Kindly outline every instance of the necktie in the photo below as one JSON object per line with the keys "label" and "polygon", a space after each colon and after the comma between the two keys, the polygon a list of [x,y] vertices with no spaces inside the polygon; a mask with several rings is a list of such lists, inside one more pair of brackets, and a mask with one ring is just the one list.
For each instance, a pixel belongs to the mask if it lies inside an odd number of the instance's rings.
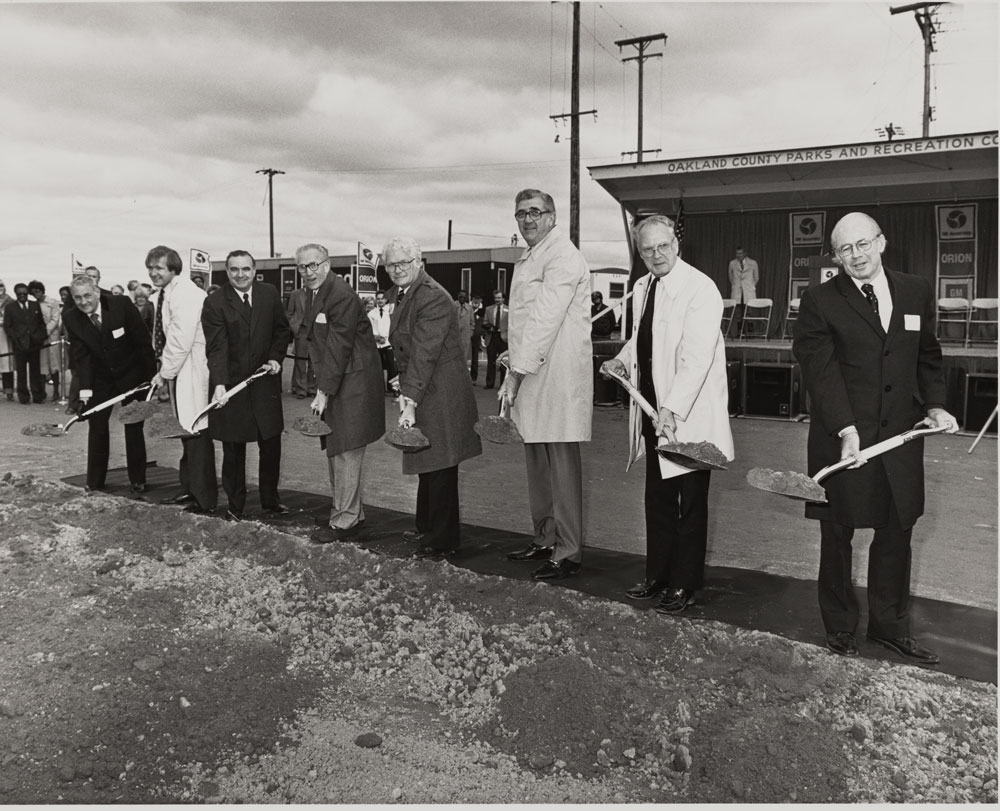
{"label": "necktie", "polygon": [[498,329],[500,328],[501,306],[497,304],[495,314],[495,328]]}
{"label": "necktie", "polygon": [[873,287],[870,283],[867,283],[862,285],[861,289],[876,315],[879,315],[879,307],[878,300]]}
{"label": "necktie", "polygon": [[379,309],[379,314],[380,318],[384,317],[384,308],[380,306],[378,309]]}
{"label": "necktie", "polygon": [[312,305],[313,301],[313,292],[311,288],[306,288],[306,298],[307,310],[311,310]]}
{"label": "necktie", "polygon": [[101,327],[101,321],[99,313],[95,311],[96,312],[91,313],[89,317],[92,322],[99,331]]}
{"label": "necktie", "polygon": [[744,259],[740,259],[740,267],[741,271],[745,270],[745,261]]}
{"label": "necktie", "polygon": [[398,293],[396,303],[397,307],[401,306],[406,292],[401,289]]}
{"label": "necktie", "polygon": [[248,310],[253,310],[250,302],[249,294],[244,292],[243,296],[243,300],[244,304]]}
{"label": "necktie", "polygon": [[[653,345],[652,326],[658,282],[653,279],[646,299],[646,303],[641,316],[637,333],[637,358],[639,374],[639,388],[644,397],[655,407],[657,407],[655,390],[652,378],[652,349]],[[652,425],[647,419],[643,417],[643,431],[651,430]]]}
{"label": "necktie", "polygon": [[163,325],[163,302],[165,293],[162,288],[157,298],[157,303],[154,324],[154,333],[153,337],[154,347],[154,353],[157,358],[161,357],[166,342],[166,338]]}

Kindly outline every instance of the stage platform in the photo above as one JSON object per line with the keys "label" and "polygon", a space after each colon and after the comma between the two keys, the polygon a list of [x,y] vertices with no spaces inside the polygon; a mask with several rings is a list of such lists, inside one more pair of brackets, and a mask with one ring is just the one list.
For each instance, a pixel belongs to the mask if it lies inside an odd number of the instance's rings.
{"label": "stage platform", "polygon": [[[753,630],[772,633],[795,641],[822,646],[825,640],[815,618],[816,582],[743,569],[711,566],[706,569],[706,586],[698,595],[698,602],[680,617],[663,617],[664,622],[711,620]],[[912,609],[913,622],[920,640],[940,653],[943,662],[931,669],[965,678],[997,684],[997,612],[939,600],[914,597]],[[637,611],[650,611],[656,600],[637,603],[626,598],[623,590],[644,578],[644,557],[638,554],[587,547],[580,574],[550,587],[571,589],[631,606]],[[528,580],[537,563],[508,561],[505,553],[526,546],[531,536],[499,529],[462,524],[463,549],[450,563],[484,575]],[[414,527],[412,514],[365,505],[369,533],[361,545],[374,553],[398,558],[409,557],[415,546],[402,540],[401,532]],[[328,516],[329,495],[282,489],[282,500],[292,511],[291,515],[264,522],[289,533],[305,537],[315,530],[314,518]],[[154,503],[178,490],[177,470],[151,463],[147,472],[148,491],[144,500]],[[858,640],[862,657],[902,664],[901,658],[865,640],[862,633]],[[129,497],[126,469],[118,467],[108,472],[107,491],[114,495]],[[67,483],[83,487],[85,475],[64,478]],[[259,503],[255,488],[248,493],[248,506]],[[865,588],[858,588],[860,605],[866,606]],[[265,520],[251,508],[248,520]],[[859,627],[864,628],[867,620],[863,614]],[[218,511],[221,522],[225,506]],[[156,507],[165,511],[178,508]]]}

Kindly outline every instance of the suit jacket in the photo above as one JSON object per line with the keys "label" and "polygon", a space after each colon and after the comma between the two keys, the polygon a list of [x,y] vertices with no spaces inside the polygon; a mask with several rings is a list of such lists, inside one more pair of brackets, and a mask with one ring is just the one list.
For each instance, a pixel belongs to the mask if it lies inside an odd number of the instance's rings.
{"label": "suit jacket", "polygon": [[164,379],[173,381],[171,402],[175,414],[182,427],[191,432],[199,431],[207,427],[207,417],[194,422],[195,417],[209,402],[209,378],[201,313],[206,293],[188,278],[177,275],[165,287],[158,290],[154,298],[154,308],[159,298],[163,298],[163,326],[166,337],[166,343],[161,356],[160,372]]}
{"label": "suit jacket", "polygon": [[510,323],[509,342],[511,367],[527,372],[512,408],[512,416],[526,442],[577,442],[590,440],[593,396],[593,353],[590,332],[590,272],[583,255],[556,225],[541,242],[527,249],[515,265],[510,294]]}
{"label": "suit jacket", "polygon": [[[473,427],[478,419],[478,412],[464,352],[470,341],[460,330],[458,311],[446,290],[422,270],[392,315],[390,337],[400,378],[401,393],[417,402],[416,423],[429,439],[431,446],[418,452],[401,454],[403,474],[418,474],[450,467],[482,453],[481,442]],[[394,303],[398,296],[398,287],[389,292]]]}
{"label": "suit jacket", "polygon": [[[258,282],[252,285],[252,308],[248,311],[240,294],[227,282],[207,297],[203,306],[201,320],[206,342],[210,394],[218,384],[230,388],[248,377],[270,360],[282,362],[291,334],[279,291],[272,285]],[[279,435],[284,428],[281,394],[281,373],[257,379],[220,409],[209,413],[209,435],[214,439],[226,442],[253,442]]]}
{"label": "suit jacket", "polygon": [[[652,377],[657,402],[650,405],[669,408],[677,417],[676,436],[679,442],[713,442],[731,461],[735,456],[728,412],[729,394],[724,340],[719,326],[723,307],[721,296],[716,285],[710,278],[679,258],[670,272],[658,282],[652,326]],[[630,443],[628,467],[646,452],[641,433],[641,416],[635,402],[631,400],[629,419]],[[633,323],[638,325],[647,302],[648,293],[656,277],[650,273],[636,281],[632,301]],[[628,368],[630,381],[639,389],[637,339],[637,327],[617,357]],[[687,474],[691,470],[660,457],[659,464],[662,479]]]}
{"label": "suit jacket", "polygon": [[305,323],[308,316],[307,307],[307,289],[303,287],[292,291],[289,296],[287,308],[287,316],[293,340],[298,337],[300,327]]}
{"label": "suit jacket", "polygon": [[101,294],[101,326],[99,330],[87,315],[75,307],[67,309],[63,314],[64,327],[70,338],[70,345],[81,390],[92,390],[94,404],[102,402],[150,380],[156,372],[156,361],[149,335],[138,311],[127,297]]}
{"label": "suit jacket", "polygon": [[758,262],[746,256],[744,266],[741,270],[739,259],[731,260],[728,267],[728,273],[731,286],[731,298],[737,302],[743,301],[745,303],[756,297],[756,286],[759,281],[759,273]]}
{"label": "suit jacket", "polygon": [[4,327],[14,351],[24,352],[39,349],[46,343],[47,333],[45,322],[38,301],[28,300],[26,312],[16,299],[12,298],[6,307],[3,321]]}
{"label": "suit jacket", "polygon": [[[491,337],[495,329],[496,309],[497,305],[493,304],[486,307],[482,320],[482,330]],[[507,305],[501,305],[500,322],[500,327],[499,331],[501,339],[506,343],[508,342],[509,332],[509,309]]]}
{"label": "suit jacket", "polygon": [[[931,407],[944,407],[945,393],[941,348],[935,333],[936,305],[930,284],[920,277],[885,271],[892,295],[893,310],[888,332],[850,277],[843,273],[821,285],[807,289],[802,296],[792,349],[812,400],[808,445],[808,470],[810,475],[840,459],[840,430],[852,424],[858,427],[861,449],[912,428]],[[923,441],[917,440],[877,457],[858,469],[839,472],[823,481],[829,504],[807,504],[806,517],[830,520],[851,527],[880,527],[888,520],[889,495],[893,496],[903,528],[910,527],[923,512]]]}
{"label": "suit jacket", "polygon": [[147,300],[141,308],[137,304],[137,309],[141,315],[142,319],[148,330],[150,335],[152,335],[155,325],[155,309],[150,301]]}
{"label": "suit jacket", "polygon": [[326,279],[317,291],[306,323],[309,356],[317,377],[317,388],[328,395],[328,402],[324,417],[333,432],[324,438],[327,455],[332,456],[370,444],[380,438],[385,432],[384,384],[380,357],[376,347],[371,325],[360,299],[346,281],[338,274],[329,271]]}

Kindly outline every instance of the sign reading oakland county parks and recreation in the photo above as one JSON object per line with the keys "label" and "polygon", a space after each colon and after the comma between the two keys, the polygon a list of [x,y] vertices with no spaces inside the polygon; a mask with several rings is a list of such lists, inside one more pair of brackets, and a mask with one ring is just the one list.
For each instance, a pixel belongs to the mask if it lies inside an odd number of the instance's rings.
{"label": "sign reading oakland county parks and recreation", "polygon": [[984,133],[982,134],[944,137],[818,148],[814,149],[787,150],[711,157],[648,162],[645,166],[659,174],[674,174],[703,171],[766,166],[781,166],[905,155],[913,155],[946,151],[950,152],[998,146],[998,133]]}

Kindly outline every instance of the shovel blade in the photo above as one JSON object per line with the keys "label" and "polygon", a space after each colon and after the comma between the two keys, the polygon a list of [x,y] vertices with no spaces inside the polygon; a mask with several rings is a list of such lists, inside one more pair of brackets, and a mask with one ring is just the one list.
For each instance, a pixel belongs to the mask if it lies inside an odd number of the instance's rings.
{"label": "shovel blade", "polygon": [[827,502],[826,492],[822,486],[812,478],[800,473],[791,471],[784,472],[763,468],[754,468],[747,472],[747,482],[755,488],[797,500],[823,503]]}
{"label": "shovel blade", "polygon": [[299,417],[292,423],[292,428],[306,436],[313,437],[323,437],[331,434],[332,430],[328,424],[322,419],[315,417]]}
{"label": "shovel blade", "polygon": [[693,470],[727,470],[725,455],[711,442],[701,442],[693,443],[685,442],[661,445],[657,447],[657,452],[666,459],[674,463]]}
{"label": "shovel blade", "polygon": [[479,436],[494,444],[508,444],[523,443],[523,438],[516,425],[511,419],[500,416],[489,416],[474,424],[474,429]]}
{"label": "shovel blade", "polygon": [[430,442],[417,426],[411,427],[396,427],[386,433],[384,441],[391,446],[404,452],[417,452],[430,446]]}
{"label": "shovel blade", "polygon": [[27,436],[52,437],[59,437],[65,435],[64,425],[58,424],[37,423],[26,426],[21,430],[21,434]]}
{"label": "shovel blade", "polygon": [[150,419],[161,410],[160,404],[148,401],[142,401],[140,402],[134,402],[122,407],[119,412],[119,421],[124,424],[135,424]]}

